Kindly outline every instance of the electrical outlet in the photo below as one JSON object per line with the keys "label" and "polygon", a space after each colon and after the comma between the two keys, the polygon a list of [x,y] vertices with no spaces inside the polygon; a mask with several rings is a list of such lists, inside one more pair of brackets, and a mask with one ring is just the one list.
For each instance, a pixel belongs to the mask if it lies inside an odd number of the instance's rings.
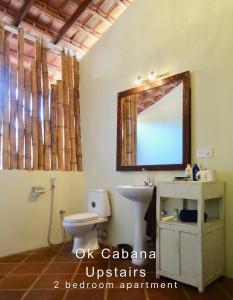
{"label": "electrical outlet", "polygon": [[196,157],[199,158],[209,158],[213,157],[213,148],[200,148],[196,150]]}

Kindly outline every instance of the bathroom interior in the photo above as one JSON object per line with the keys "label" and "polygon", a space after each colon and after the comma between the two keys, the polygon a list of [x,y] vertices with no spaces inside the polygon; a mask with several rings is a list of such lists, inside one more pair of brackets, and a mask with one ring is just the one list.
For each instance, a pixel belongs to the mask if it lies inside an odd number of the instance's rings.
{"label": "bathroom interior", "polygon": [[[233,4],[231,0],[214,1],[168,0],[34,0],[2,0],[0,4],[0,242],[0,300],[12,299],[139,299],[233,299],[233,199],[232,72],[233,67],[232,52]],[[126,270],[145,269],[145,276],[101,278],[103,282],[114,282],[113,288],[101,287],[70,288],[65,285],[85,281],[102,281],[84,275],[87,266],[103,270],[116,268]],[[109,259],[101,257],[101,249],[108,248],[111,253],[119,250],[122,245],[134,253],[156,253],[155,259],[136,257]],[[94,259],[78,258],[77,249],[94,250]],[[194,212],[195,222],[179,220],[188,210]],[[138,283],[128,288],[121,288],[120,283]],[[163,287],[168,283],[177,283],[177,287]],[[146,286],[145,283],[157,283],[156,287]]]}

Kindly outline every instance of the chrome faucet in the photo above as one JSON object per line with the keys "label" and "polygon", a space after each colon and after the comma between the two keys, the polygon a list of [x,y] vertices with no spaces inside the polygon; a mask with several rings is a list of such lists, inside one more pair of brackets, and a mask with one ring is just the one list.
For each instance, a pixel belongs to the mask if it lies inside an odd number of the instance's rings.
{"label": "chrome faucet", "polygon": [[142,168],[142,171],[145,171],[147,173],[147,177],[145,181],[144,182],[144,186],[149,186],[149,187],[153,186],[153,184],[150,178],[150,174],[149,174],[148,170],[147,170],[144,168]]}

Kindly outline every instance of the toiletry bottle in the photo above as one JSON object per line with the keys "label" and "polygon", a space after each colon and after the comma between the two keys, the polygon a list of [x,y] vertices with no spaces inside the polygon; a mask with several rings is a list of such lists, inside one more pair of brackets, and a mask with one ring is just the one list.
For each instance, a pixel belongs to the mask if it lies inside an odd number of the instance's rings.
{"label": "toiletry bottle", "polygon": [[187,164],[187,166],[185,170],[185,178],[188,180],[192,180],[192,168],[190,164]]}
{"label": "toiletry bottle", "polygon": [[173,211],[173,216],[176,221],[178,220],[179,214],[179,209],[177,208],[176,207]]}
{"label": "toiletry bottle", "polygon": [[197,181],[196,174],[197,176],[198,171],[200,171],[200,169],[198,165],[199,164],[194,164],[193,169],[193,180],[196,181]]}

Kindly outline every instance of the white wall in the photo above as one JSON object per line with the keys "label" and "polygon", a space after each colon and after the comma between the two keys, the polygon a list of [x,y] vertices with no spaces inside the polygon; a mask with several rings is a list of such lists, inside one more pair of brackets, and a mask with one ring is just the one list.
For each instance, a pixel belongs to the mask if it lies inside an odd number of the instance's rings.
{"label": "white wall", "polygon": [[[56,181],[54,213],[54,219],[52,235],[52,240],[57,243],[61,241],[61,234],[59,214],[60,209],[65,209],[67,213],[74,213],[82,210],[83,198],[83,173],[77,172],[31,171],[33,172],[23,171],[0,171],[0,257],[26,250],[42,247],[47,245],[47,236],[49,219],[50,201],[50,179],[56,176]],[[32,186],[42,186],[46,188],[46,193],[40,197],[36,201],[32,201],[30,194]]]}
{"label": "white wall", "polygon": [[[138,75],[145,77],[153,70],[160,74],[169,71],[172,75],[187,70],[191,71],[192,103],[192,152],[193,162],[197,161],[195,154],[196,147],[214,146],[215,157],[211,159],[203,159],[199,161],[204,167],[217,169],[218,177],[226,182],[226,274],[233,277],[233,154],[232,116],[233,108],[232,96],[233,92],[232,76],[233,64],[232,54],[233,44],[232,34],[233,22],[233,0],[176,0],[135,0],[109,31],[81,61],[81,105],[84,164],[85,190],[94,186],[104,186],[110,191],[113,215],[109,225],[110,241],[114,244],[121,242],[132,243],[133,231],[132,207],[129,202],[121,197],[116,193],[115,186],[119,184],[142,184],[146,175],[141,172],[116,172],[116,137],[117,115],[117,93],[133,87],[134,81]],[[183,172],[153,172],[153,180],[169,179]]]}

